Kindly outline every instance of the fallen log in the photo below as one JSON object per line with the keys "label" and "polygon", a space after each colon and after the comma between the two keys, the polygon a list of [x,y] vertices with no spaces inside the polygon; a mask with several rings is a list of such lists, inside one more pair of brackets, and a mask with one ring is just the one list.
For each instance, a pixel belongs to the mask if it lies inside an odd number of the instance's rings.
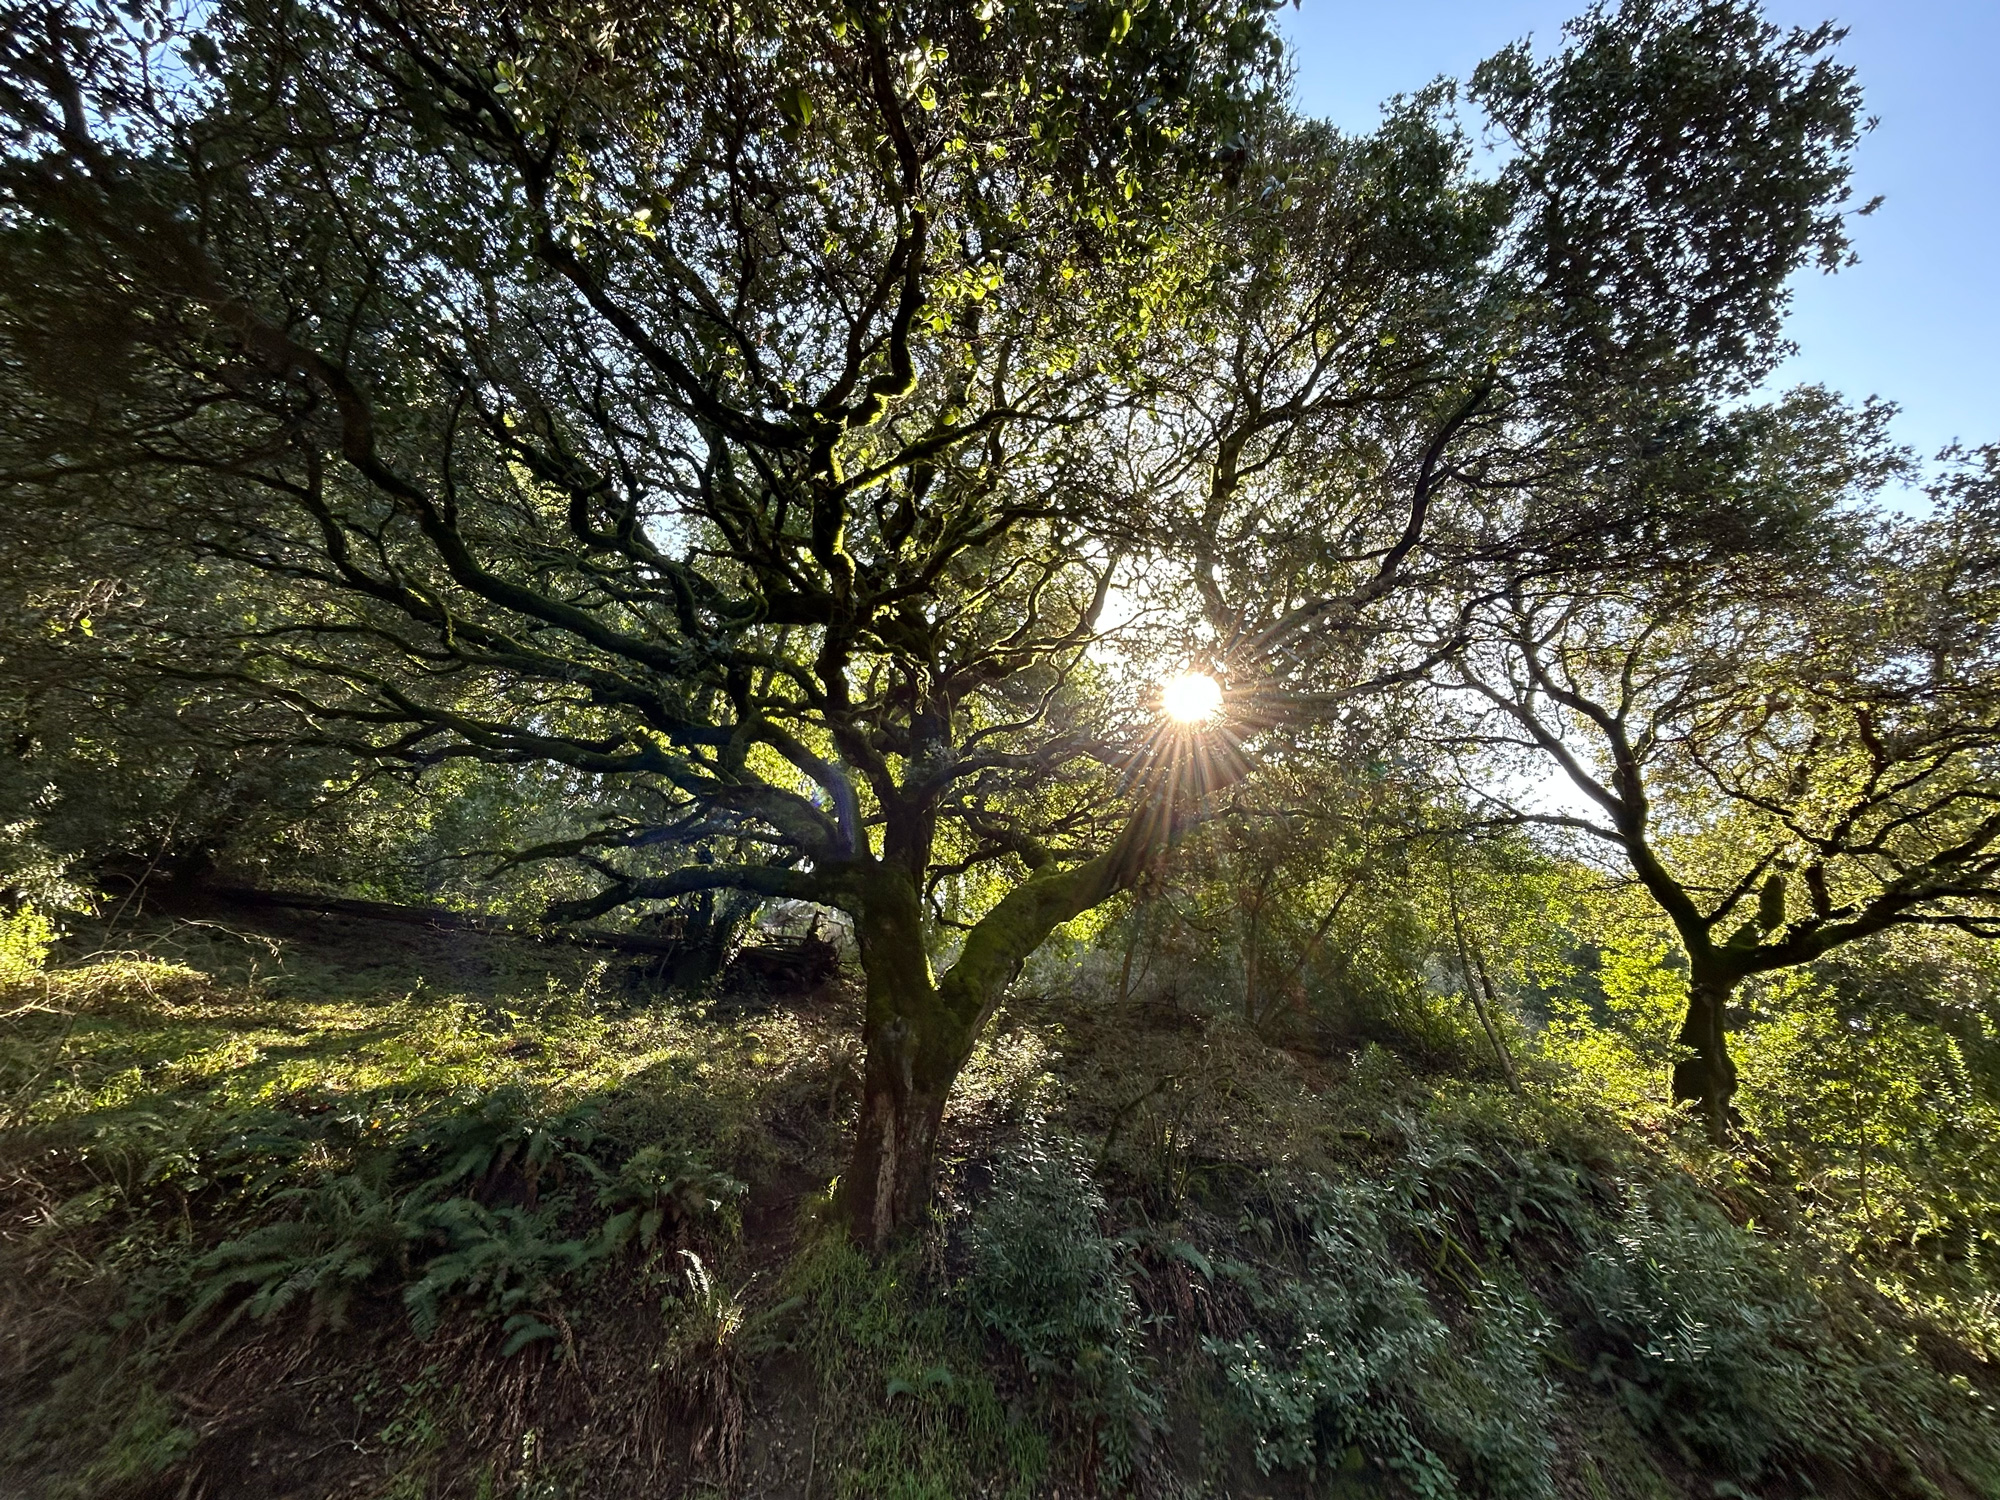
{"label": "fallen log", "polygon": [[722,974],[722,989],[727,993],[806,991],[817,989],[839,972],[840,950],[815,930],[797,938],[772,938],[740,948]]}

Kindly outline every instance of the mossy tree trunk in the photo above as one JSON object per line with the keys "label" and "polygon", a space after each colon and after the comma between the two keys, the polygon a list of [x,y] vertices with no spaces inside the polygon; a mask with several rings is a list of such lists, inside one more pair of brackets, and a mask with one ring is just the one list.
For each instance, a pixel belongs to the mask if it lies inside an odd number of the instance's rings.
{"label": "mossy tree trunk", "polygon": [[949,1091],[963,1060],[955,1054],[968,1049],[945,1009],[931,969],[922,928],[920,899],[913,881],[898,872],[882,871],[869,883],[857,924],[861,959],[866,977],[865,1062],[860,1116],[851,1161],[842,1181],[842,1207],[859,1240],[878,1249],[927,1207],[938,1133]]}
{"label": "mossy tree trunk", "polygon": [[1725,1026],[1727,1004],[1741,978],[1697,969],[1690,978],[1688,1006],[1676,1041],[1682,1050],[1672,1072],[1672,1092],[1675,1103],[1694,1106],[1706,1124],[1711,1140],[1718,1145],[1727,1142],[1737,1118],[1732,1102],[1737,1084],[1737,1069],[1728,1049]]}
{"label": "mossy tree trunk", "polygon": [[998,1004],[1028,956],[1060,925],[1129,886],[1143,868],[1145,819],[1140,818],[1112,851],[1083,864],[1060,869],[1045,866],[1008,894],[969,932],[956,961],[942,976],[934,976],[927,952],[918,887],[904,867],[872,862],[855,881],[860,954],[866,978],[865,1057],[860,1117],[853,1151],[839,1191],[839,1207],[857,1241],[877,1251],[923,1220],[931,1202],[938,1141],[952,1088]]}

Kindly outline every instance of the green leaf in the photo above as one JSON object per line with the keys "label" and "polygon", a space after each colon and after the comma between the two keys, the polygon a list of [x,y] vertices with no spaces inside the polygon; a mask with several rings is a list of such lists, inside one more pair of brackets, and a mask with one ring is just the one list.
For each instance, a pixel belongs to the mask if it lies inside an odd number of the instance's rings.
{"label": "green leaf", "polygon": [[504,1327],[508,1336],[501,1350],[503,1356],[511,1356],[531,1343],[556,1337],[555,1328],[531,1314],[517,1313],[508,1319]]}

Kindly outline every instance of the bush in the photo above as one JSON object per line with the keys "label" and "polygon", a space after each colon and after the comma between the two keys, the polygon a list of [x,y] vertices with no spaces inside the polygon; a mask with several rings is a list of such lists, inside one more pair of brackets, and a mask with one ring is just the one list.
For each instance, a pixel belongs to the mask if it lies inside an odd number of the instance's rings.
{"label": "bush", "polygon": [[1425,1202],[1425,1175],[1408,1169],[1386,1181],[1335,1184],[1312,1178],[1293,1200],[1291,1224],[1248,1223],[1250,1236],[1298,1244],[1300,1265],[1267,1272],[1234,1262],[1222,1269],[1248,1289],[1260,1325],[1235,1338],[1205,1340],[1251,1429],[1259,1468],[1337,1468],[1363,1455],[1394,1473],[1417,1496],[1451,1496],[1464,1484],[1478,1493],[1537,1500],[1553,1493],[1548,1467],[1555,1448],[1548,1431],[1552,1394],[1540,1366],[1549,1322],[1523,1290],[1480,1281],[1467,1284],[1470,1335],[1457,1336],[1401,1252],[1410,1239],[1436,1244],[1441,1268],[1454,1246],[1435,1206]]}
{"label": "bush", "polygon": [[1160,1425],[1164,1407],[1143,1366],[1136,1329],[1137,1306],[1120,1269],[1117,1247],[1099,1229],[1105,1206],[1081,1144],[1071,1138],[1036,1131],[1002,1163],[991,1195],[972,1219],[973,1269],[963,1288],[975,1319],[1020,1354],[1032,1379],[1044,1383],[1044,1398],[1060,1393],[1090,1428],[1103,1478],[1113,1485],[1122,1482]]}
{"label": "bush", "polygon": [[1840,1252],[1857,1258],[1904,1300],[1928,1303],[1949,1327],[2000,1355],[2000,1318],[1982,1322],[1977,1311],[1983,1293],[1990,1309],[2000,1280],[2000,1080],[1979,1070],[1989,1051],[2000,981],[1958,953],[1922,966],[1916,960],[1934,957],[1911,943],[1917,954],[1857,952],[1840,965],[1765,986],[1755,1020],[1740,1042],[1745,1120],[1760,1146],[1803,1185],[1803,1206],[1812,1224]]}
{"label": "bush", "polygon": [[1915,1363],[1872,1371],[1828,1321],[1805,1281],[1753,1235],[1738,1228],[1690,1190],[1663,1181],[1648,1189],[1627,1182],[1621,1212],[1583,1257],[1572,1282],[1586,1317],[1578,1339],[1593,1360],[1593,1375],[1617,1395],[1640,1429],[1660,1435],[1690,1460],[1713,1462],[1742,1479],[1755,1480],[1804,1458],[1847,1464],[1864,1454],[1894,1450],[1889,1414],[1915,1416],[1922,1383]]}
{"label": "bush", "polygon": [[53,926],[47,917],[32,907],[25,905],[0,918],[0,991],[40,976],[56,937]]}

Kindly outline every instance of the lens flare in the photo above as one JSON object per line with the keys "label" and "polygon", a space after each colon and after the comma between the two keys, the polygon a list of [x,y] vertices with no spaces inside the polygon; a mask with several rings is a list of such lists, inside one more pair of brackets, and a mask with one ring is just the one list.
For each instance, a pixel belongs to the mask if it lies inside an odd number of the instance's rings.
{"label": "lens flare", "polygon": [[1221,709],[1223,695],[1221,685],[1209,674],[1190,671],[1167,680],[1162,687],[1161,706],[1167,717],[1177,723],[1191,726],[1205,723],[1215,718]]}

